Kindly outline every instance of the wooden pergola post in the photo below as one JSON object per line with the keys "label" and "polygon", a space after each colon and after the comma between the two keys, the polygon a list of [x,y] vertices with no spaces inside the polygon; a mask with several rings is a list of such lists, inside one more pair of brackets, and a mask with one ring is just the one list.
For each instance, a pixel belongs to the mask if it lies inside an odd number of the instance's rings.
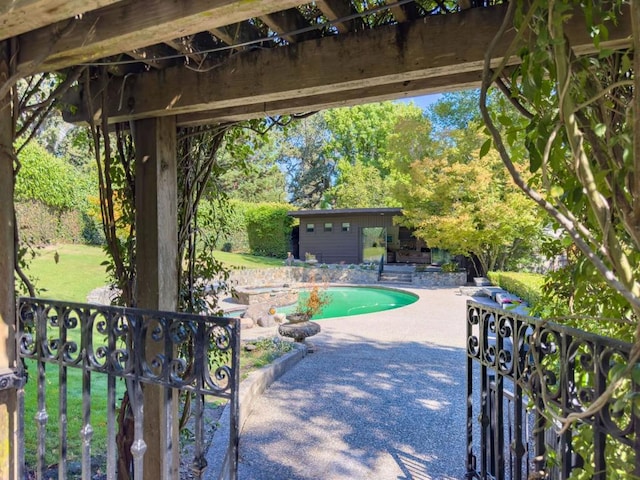
{"label": "wooden pergola post", "polygon": [[[176,311],[178,288],[177,199],[176,121],[174,116],[136,121],[134,136],[136,155],[136,257],[137,273],[136,286],[138,307],[157,310]],[[172,396],[161,386],[144,385],[144,439],[148,446],[144,458],[144,478],[150,480],[178,478],[179,470],[178,415],[178,394]],[[161,343],[156,351],[146,350],[145,355],[149,360],[165,346]],[[170,444],[173,454],[170,459],[166,452]]]}
{"label": "wooden pergola post", "polygon": [[[17,478],[18,459],[17,454],[19,444],[18,433],[17,391],[12,380],[17,363],[15,334],[16,330],[14,267],[15,269],[13,182],[13,158],[12,153],[13,127],[10,91],[4,98],[0,98],[0,478],[5,479]],[[6,82],[9,76],[9,42],[0,42],[0,86]]]}

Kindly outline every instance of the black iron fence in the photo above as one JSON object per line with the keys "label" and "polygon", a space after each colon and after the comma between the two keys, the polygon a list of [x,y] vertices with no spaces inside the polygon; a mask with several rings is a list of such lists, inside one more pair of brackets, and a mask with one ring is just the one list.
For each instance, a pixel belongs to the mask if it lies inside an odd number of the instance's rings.
{"label": "black iron fence", "polygon": [[[79,304],[28,298],[21,298],[18,305],[19,341],[19,355],[28,366],[29,382],[37,382],[37,409],[35,426],[26,418],[27,425],[37,430],[36,464],[28,467],[39,480],[47,468],[46,453],[54,449],[58,478],[70,478],[68,461],[69,439],[79,436],[81,448],[81,478],[92,478],[92,453],[106,457],[104,476],[108,479],[116,479],[118,467],[117,447],[122,441],[117,435],[119,405],[125,388],[131,407],[131,422],[133,433],[129,449],[133,465],[133,478],[142,479],[144,455],[173,456],[178,446],[166,441],[166,452],[148,452],[144,435],[143,384],[163,386],[166,424],[158,430],[171,439],[175,422],[175,396],[189,391],[193,422],[193,458],[189,461],[193,478],[201,478],[206,468],[204,411],[206,397],[217,397],[230,401],[231,415],[229,452],[236,465],[231,470],[237,471],[239,358],[240,345],[239,326],[236,319],[203,316],[128,308]],[[80,431],[68,431],[69,404],[80,401],[82,418]],[[99,423],[106,431],[106,452],[92,452],[92,438]],[[97,418],[91,414],[97,401],[106,404],[106,413]],[[57,389],[57,400],[53,407],[47,403],[47,389]],[[97,377],[102,385],[99,400],[91,393]],[[81,380],[70,379],[71,369],[79,369]],[[30,472],[19,471],[19,478],[24,478]],[[25,393],[19,389],[19,400]],[[23,460],[19,469],[25,469]]]}
{"label": "black iron fence", "polygon": [[[581,478],[598,480],[640,478],[640,386],[640,364],[629,365],[631,345],[563,326],[520,315],[470,300],[467,305],[467,477],[471,479],[507,479],[520,480]],[[611,394],[601,405],[595,404],[608,388]],[[581,418],[568,425],[564,420],[570,414]]]}

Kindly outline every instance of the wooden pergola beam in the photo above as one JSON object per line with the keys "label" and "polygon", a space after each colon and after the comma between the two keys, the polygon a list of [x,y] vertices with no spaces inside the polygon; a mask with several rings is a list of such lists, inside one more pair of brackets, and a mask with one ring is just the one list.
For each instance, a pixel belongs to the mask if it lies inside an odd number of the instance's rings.
{"label": "wooden pergola beam", "polygon": [[[10,90],[6,96],[0,99],[0,379],[6,380],[18,366],[16,346],[16,305],[14,273],[17,247],[14,243],[15,212],[14,207],[14,162],[12,145],[15,140],[13,136],[12,99]],[[18,410],[18,391],[10,382],[7,389],[0,386],[0,456],[0,478],[18,478],[19,439]],[[10,77],[10,62],[11,54],[8,42],[0,42],[0,85]]]}
{"label": "wooden pergola beam", "polygon": [[[229,46],[241,43],[253,41],[260,38],[259,32],[253,26],[246,22],[242,22],[231,25],[211,29],[210,32],[221,41]],[[238,50],[242,50],[247,47],[243,47]]]}
{"label": "wooden pergola beam", "polygon": [[[333,21],[347,17],[348,17],[356,13],[354,9],[346,2],[338,0],[317,0],[316,5],[328,20]],[[356,29],[354,26],[361,25],[361,20],[359,23],[354,20],[347,20],[333,23],[333,24],[339,33],[346,33]]]}
{"label": "wooden pergola beam", "polygon": [[[501,24],[505,6],[489,8],[471,9],[459,14],[436,16],[411,23],[389,26],[266,50],[245,52],[230,59],[223,65],[206,73],[199,73],[176,67],[157,72],[144,73],[127,81],[124,87],[119,83],[110,87],[111,102],[107,112],[112,122],[169,115],[178,115],[280,101],[285,111],[284,102],[301,103],[298,99],[378,86],[481,71],[486,49]],[[566,29],[578,54],[593,52],[593,45],[581,18],[574,18]],[[628,17],[620,17],[621,23],[610,31],[609,47],[618,47],[629,44],[631,28]],[[77,108],[78,114],[64,116],[69,121],[82,121],[86,119],[79,100],[70,100]],[[512,37],[505,37],[497,47],[497,52],[504,52]],[[515,64],[519,60],[514,56],[506,63]],[[503,59],[498,55],[492,61],[496,64]],[[469,36],[459,33],[473,31],[475,35]],[[126,109],[119,110],[119,105],[126,105]]]}
{"label": "wooden pergola beam", "polygon": [[412,81],[363,88],[277,101],[244,105],[181,115],[177,116],[177,125],[183,127],[253,119],[288,114],[300,114],[340,107],[347,107],[362,104],[453,91],[475,88],[480,86],[482,71],[478,71],[446,76],[434,77]]}
{"label": "wooden pergola beam", "polygon": [[[398,23],[402,23],[413,20],[418,16],[416,6],[413,2],[401,5],[395,5],[390,7],[391,12]],[[396,0],[385,0],[385,4],[394,4]]]}
{"label": "wooden pergola beam", "polygon": [[170,64],[170,60],[167,59],[168,56],[175,54],[168,45],[158,44],[142,49],[138,49],[126,52],[127,55],[139,60],[152,68],[159,69],[165,68]]}
{"label": "wooden pergola beam", "polygon": [[[245,52],[230,59],[223,65],[206,73],[199,73],[176,67],[168,68],[160,72],[150,72],[133,77],[126,82],[123,91],[121,84],[113,85],[109,96],[113,99],[107,111],[110,121],[116,122],[174,114],[178,115],[268,102],[289,101],[299,98],[389,84],[398,84],[426,78],[476,71],[482,68],[486,45],[491,41],[502,20],[504,8],[473,9],[463,14],[434,17],[412,23],[394,25],[266,50]],[[81,102],[70,99],[66,103],[76,104],[77,116],[64,115],[69,122],[86,120]],[[474,30],[474,37],[460,37],[460,30]],[[118,110],[121,105],[126,105],[127,109]]]}
{"label": "wooden pergola beam", "polygon": [[198,64],[203,60],[203,56],[195,51],[194,50],[190,38],[180,38],[182,39],[173,40],[165,42],[168,46],[181,53]]}
{"label": "wooden pergola beam", "polygon": [[300,34],[288,34],[291,32],[304,29],[310,26],[302,14],[297,9],[293,8],[286,11],[281,11],[259,17],[270,29],[278,34],[282,38],[291,43],[308,40],[320,36],[317,30],[308,31]]}
{"label": "wooden pergola beam", "polygon": [[122,1],[120,0],[13,0],[0,2],[0,40],[20,35],[28,31],[40,28],[50,24],[73,18],[91,10],[107,6]]}
{"label": "wooden pergola beam", "polygon": [[248,2],[240,0],[192,0],[188,2],[168,2],[161,0],[126,0],[85,14],[71,24],[67,21],[28,32],[19,37],[20,47],[18,70],[24,72],[57,70],[139,48],[169,41],[179,36],[185,36],[242,21],[255,17],[298,6],[299,0],[269,0]]}

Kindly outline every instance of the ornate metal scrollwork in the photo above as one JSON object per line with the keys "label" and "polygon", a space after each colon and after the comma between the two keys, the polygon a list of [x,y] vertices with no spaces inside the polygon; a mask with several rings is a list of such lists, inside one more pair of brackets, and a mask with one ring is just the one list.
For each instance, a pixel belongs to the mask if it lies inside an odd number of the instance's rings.
{"label": "ornate metal scrollwork", "polygon": [[[607,472],[622,468],[625,476],[640,471],[640,454],[637,450],[636,429],[640,424],[640,418],[634,400],[640,391],[640,385],[631,373],[640,366],[628,366],[631,345],[585,332],[470,301],[467,308],[468,404],[468,477],[525,479],[537,475],[541,478],[567,478],[574,469],[593,462],[594,471]],[[611,396],[597,412],[584,415],[611,384],[615,387]],[[580,414],[582,418],[564,430],[559,420],[571,414]],[[590,429],[591,442],[574,443],[574,438],[585,429]]]}
{"label": "ornate metal scrollwork", "polygon": [[34,299],[21,299],[18,311],[20,327],[18,338],[21,357],[73,367],[79,367],[123,378],[134,378],[139,381],[188,390],[203,394],[227,395],[232,387],[234,376],[231,351],[239,338],[237,320],[176,313],[172,314],[118,307],[74,304]]}

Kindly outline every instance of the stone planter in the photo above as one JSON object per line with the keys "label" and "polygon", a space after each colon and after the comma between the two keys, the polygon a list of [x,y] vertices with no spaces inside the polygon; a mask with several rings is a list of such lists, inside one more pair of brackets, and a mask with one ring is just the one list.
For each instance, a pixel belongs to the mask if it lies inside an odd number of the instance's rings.
{"label": "stone planter", "polygon": [[278,331],[280,335],[293,339],[297,342],[304,342],[306,338],[310,337],[319,333],[321,329],[319,323],[308,321],[304,321],[296,323],[287,322],[279,326]]}
{"label": "stone planter", "polygon": [[286,315],[286,320],[287,318],[288,323],[295,324],[306,322],[310,320],[309,316],[305,314],[297,312],[293,313],[291,313]]}

